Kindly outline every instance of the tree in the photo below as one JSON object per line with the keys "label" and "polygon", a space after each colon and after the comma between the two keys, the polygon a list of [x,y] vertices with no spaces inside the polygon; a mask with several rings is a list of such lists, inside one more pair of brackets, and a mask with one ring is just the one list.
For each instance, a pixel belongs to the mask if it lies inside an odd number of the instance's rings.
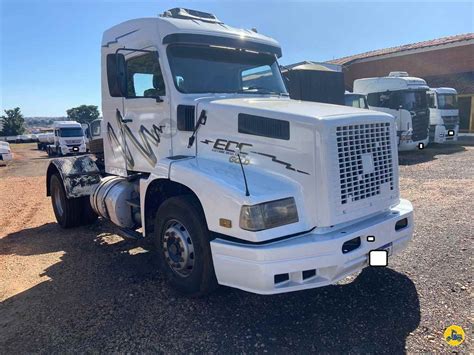
{"label": "tree", "polygon": [[8,110],[4,110],[5,115],[1,116],[1,120],[3,123],[3,128],[1,131],[0,135],[5,136],[14,136],[22,134],[25,130],[24,125],[25,120],[23,115],[22,115],[19,107]]}
{"label": "tree", "polygon": [[70,109],[66,111],[67,115],[67,117],[80,123],[88,123],[98,118],[100,114],[99,113],[98,107],[94,105],[81,105],[81,106],[73,108]]}

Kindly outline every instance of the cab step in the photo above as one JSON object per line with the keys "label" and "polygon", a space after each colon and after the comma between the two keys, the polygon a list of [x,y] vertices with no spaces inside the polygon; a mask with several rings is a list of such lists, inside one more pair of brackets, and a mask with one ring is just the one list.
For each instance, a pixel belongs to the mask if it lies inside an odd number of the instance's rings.
{"label": "cab step", "polygon": [[123,237],[127,239],[129,239],[138,240],[143,239],[143,235],[135,230],[123,228],[118,228],[119,232],[118,234]]}

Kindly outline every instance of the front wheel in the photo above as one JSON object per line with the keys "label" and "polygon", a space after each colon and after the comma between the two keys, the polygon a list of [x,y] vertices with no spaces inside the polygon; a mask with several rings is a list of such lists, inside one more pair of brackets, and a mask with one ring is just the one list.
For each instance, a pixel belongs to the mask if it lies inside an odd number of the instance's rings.
{"label": "front wheel", "polygon": [[154,240],[160,259],[160,267],[171,286],[186,294],[197,296],[206,294],[214,290],[218,286],[213,266],[209,233],[203,212],[196,198],[187,195],[174,197],[165,201],[158,210],[155,222]]}

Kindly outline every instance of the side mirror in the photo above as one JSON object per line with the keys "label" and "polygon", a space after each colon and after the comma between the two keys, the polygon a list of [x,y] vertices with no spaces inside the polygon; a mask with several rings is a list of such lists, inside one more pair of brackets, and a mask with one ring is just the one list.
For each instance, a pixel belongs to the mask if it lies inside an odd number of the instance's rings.
{"label": "side mirror", "polygon": [[123,54],[107,54],[107,77],[109,89],[109,92],[112,97],[122,97],[126,96],[127,86],[126,69],[125,58]]}

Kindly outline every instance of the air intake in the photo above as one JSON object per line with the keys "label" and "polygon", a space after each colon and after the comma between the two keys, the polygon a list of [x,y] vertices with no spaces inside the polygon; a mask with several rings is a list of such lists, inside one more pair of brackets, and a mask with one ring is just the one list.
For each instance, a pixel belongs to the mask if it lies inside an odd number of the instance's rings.
{"label": "air intake", "polygon": [[394,71],[389,73],[389,77],[407,77],[409,76],[407,72],[403,71]]}

